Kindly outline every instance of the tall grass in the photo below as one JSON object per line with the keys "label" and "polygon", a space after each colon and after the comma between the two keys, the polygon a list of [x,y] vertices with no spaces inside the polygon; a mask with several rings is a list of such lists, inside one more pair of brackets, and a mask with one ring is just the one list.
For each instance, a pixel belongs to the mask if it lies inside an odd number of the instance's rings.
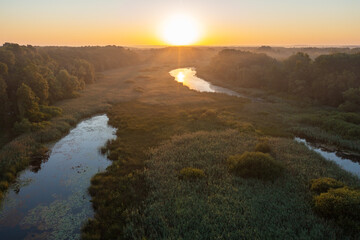
{"label": "tall grass", "polygon": [[[345,232],[332,221],[325,221],[312,210],[311,195],[308,189],[309,180],[320,176],[331,176],[353,185],[359,186],[359,180],[341,170],[334,164],[323,159],[303,146],[287,139],[271,138],[269,142],[278,159],[285,167],[283,175],[273,182],[266,182],[254,179],[245,179],[229,173],[226,162],[228,156],[252,150],[258,140],[256,135],[251,132],[246,133],[233,130],[228,130],[217,132],[197,132],[174,137],[170,140],[153,150],[150,160],[146,164],[145,178],[149,190],[143,212],[131,212],[130,221],[126,226],[124,233],[124,238],[131,239],[279,239],[333,239],[346,238]],[[183,181],[178,178],[178,172],[185,167],[198,168],[204,170],[207,178],[197,181]]]}

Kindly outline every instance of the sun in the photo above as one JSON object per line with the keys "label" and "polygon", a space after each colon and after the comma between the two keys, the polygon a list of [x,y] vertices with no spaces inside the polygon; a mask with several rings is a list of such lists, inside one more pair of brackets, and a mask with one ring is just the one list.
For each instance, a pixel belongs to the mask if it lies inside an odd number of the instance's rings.
{"label": "sun", "polygon": [[199,27],[197,23],[194,19],[189,16],[182,14],[177,14],[172,16],[163,24],[161,32],[162,32],[162,37],[165,42],[172,45],[179,45],[177,46],[194,44],[199,38],[200,32]]}

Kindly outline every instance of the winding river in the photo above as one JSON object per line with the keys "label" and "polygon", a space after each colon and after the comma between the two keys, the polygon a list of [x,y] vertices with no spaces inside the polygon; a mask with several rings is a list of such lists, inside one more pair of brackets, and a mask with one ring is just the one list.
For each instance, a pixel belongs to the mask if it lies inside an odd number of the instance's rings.
{"label": "winding river", "polygon": [[48,160],[36,168],[30,168],[22,172],[16,182],[10,188],[3,202],[0,212],[0,239],[58,239],[79,239],[81,226],[88,218],[93,216],[93,211],[91,206],[90,197],[87,193],[91,177],[111,164],[107,158],[100,153],[99,148],[105,145],[106,141],[115,138],[116,129],[108,125],[108,116],[100,115],[80,122],[70,133],[51,147],[51,152]]}
{"label": "winding river", "polygon": [[[0,239],[20,239],[79,239],[81,226],[88,218],[93,216],[93,211],[91,206],[90,197],[87,193],[91,177],[111,164],[104,155],[100,153],[99,148],[105,145],[107,140],[116,138],[116,129],[108,125],[108,116],[100,115],[80,122],[69,134],[52,146],[49,158],[38,166],[30,168],[22,172],[15,183],[9,189],[0,209]],[[206,81],[197,77],[195,68],[183,68],[173,70],[169,73],[179,82],[190,89],[202,92],[224,93],[233,96],[241,97],[243,96],[231,90],[213,85]],[[360,177],[360,164],[339,156],[332,152],[328,152],[313,146],[304,139],[295,138],[295,141],[303,143],[310,149],[317,152],[327,159],[335,162],[344,169]]]}
{"label": "winding river", "polygon": [[[212,85],[212,84],[200,78],[196,77],[196,72],[195,68],[178,68],[180,69],[175,69],[169,72],[170,75],[174,77],[175,81],[181,83],[185,86],[192,90],[203,92],[207,92],[222,93],[227,94],[232,96],[243,97],[244,96],[233,91],[228,89]],[[360,166],[359,162],[353,161],[345,157],[338,156],[337,152],[333,152],[324,150],[320,148],[316,147],[310,143],[305,139],[295,137],[295,141],[303,144],[310,149],[318,153],[327,160],[332,161],[339,165],[343,169],[359,177],[360,177]]]}

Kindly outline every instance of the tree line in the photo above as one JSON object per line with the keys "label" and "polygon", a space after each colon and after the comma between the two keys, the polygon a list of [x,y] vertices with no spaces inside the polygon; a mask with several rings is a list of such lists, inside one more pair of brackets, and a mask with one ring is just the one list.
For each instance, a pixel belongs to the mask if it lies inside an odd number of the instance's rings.
{"label": "tree line", "polygon": [[30,130],[33,128],[41,128],[43,123],[52,117],[61,114],[61,109],[51,106],[55,102],[63,99],[76,97],[79,91],[84,89],[85,85],[93,83],[96,81],[95,71],[101,71],[113,68],[137,63],[137,55],[131,51],[121,47],[112,46],[102,47],[45,47],[21,46],[17,44],[9,43],[5,43],[0,49],[0,125],[3,128],[10,128],[15,127],[19,133]]}
{"label": "tree line", "polygon": [[355,112],[360,111],[360,53],[349,54],[347,53],[341,53],[322,55],[312,60],[308,54],[300,52],[281,61],[270,57],[265,54],[253,53],[244,51],[225,49],[217,54],[212,60],[207,69],[213,76],[232,86],[247,88],[258,88],[283,92],[301,97],[303,99],[309,100],[316,104],[322,104],[337,107],[341,110]]}

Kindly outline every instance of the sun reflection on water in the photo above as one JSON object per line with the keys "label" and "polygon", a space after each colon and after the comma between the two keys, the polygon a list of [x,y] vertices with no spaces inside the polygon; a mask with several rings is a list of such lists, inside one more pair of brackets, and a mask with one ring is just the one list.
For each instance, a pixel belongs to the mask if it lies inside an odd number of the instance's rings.
{"label": "sun reflection on water", "polygon": [[183,82],[184,82],[185,75],[182,71],[178,73],[176,77],[176,79],[177,81],[182,83]]}

